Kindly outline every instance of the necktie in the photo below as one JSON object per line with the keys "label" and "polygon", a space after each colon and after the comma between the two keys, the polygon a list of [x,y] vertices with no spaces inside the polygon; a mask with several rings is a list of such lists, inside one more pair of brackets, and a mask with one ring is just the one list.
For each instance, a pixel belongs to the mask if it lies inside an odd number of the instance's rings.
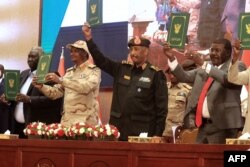
{"label": "necktie", "polygon": [[213,81],[213,78],[209,77],[204,85],[200,95],[199,98],[197,107],[196,116],[196,123],[197,127],[200,127],[202,123],[202,111],[204,100],[206,96],[207,92]]}

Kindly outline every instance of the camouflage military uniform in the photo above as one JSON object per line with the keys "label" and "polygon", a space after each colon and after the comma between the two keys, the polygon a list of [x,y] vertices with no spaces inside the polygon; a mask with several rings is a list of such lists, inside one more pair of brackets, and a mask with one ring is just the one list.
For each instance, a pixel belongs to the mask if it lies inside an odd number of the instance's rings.
{"label": "camouflage military uniform", "polygon": [[74,67],[67,69],[66,73],[63,78],[62,84],[57,84],[52,87],[45,85],[40,90],[47,96],[54,99],[64,96],[64,101],[63,112],[61,122],[63,125],[68,126],[77,122],[83,122],[94,125],[98,123],[98,117],[99,105],[97,99],[96,99],[98,95],[99,91],[100,80],[101,72],[99,68],[94,65],[90,64],[87,62],[82,64],[78,67]]}
{"label": "camouflage military uniform", "polygon": [[192,87],[189,85],[185,83],[179,83],[176,85],[171,85],[171,83],[169,82],[167,83],[168,89],[168,116],[167,114],[165,129],[163,133],[163,136],[167,136],[169,137],[173,136],[172,130],[172,126],[182,125],[183,123],[184,114],[186,105],[186,101],[190,91]]}

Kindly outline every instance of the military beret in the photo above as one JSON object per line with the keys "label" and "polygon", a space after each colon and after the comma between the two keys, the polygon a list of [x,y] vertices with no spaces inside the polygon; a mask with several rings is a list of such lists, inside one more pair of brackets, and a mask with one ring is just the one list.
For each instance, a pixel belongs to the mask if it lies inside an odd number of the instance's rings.
{"label": "military beret", "polygon": [[131,39],[130,40],[128,43],[128,47],[135,46],[144,46],[148,48],[149,48],[150,43],[151,43],[148,39],[141,37],[135,36],[137,37],[135,37]]}

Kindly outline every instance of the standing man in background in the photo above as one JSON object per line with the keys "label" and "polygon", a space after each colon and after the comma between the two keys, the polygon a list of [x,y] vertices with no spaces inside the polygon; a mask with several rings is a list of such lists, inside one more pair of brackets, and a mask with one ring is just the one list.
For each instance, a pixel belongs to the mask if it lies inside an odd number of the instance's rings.
{"label": "standing man in background", "polygon": [[9,129],[9,123],[10,115],[9,106],[8,102],[4,100],[4,67],[1,63],[0,66],[0,99],[1,97],[0,104],[0,133],[4,133],[5,131]]}
{"label": "standing man in background", "polygon": [[104,56],[99,50],[93,40],[90,26],[86,22],[81,29],[86,39],[87,45],[96,65],[109,74],[114,77],[113,88],[113,96],[110,117],[110,123],[116,126],[121,133],[120,140],[127,141],[129,136],[139,136],[141,132],[147,132],[149,137],[153,137],[153,142],[160,142],[161,137],[164,130],[167,110],[167,95],[166,78],[163,71],[152,65],[147,61],[149,50],[150,40],[140,37],[136,37],[130,40],[128,44],[130,57],[132,61],[115,62]]}
{"label": "standing man in background", "polygon": [[[192,86],[186,83],[180,83],[171,71],[169,67],[166,71],[167,77],[169,80],[169,82],[167,82],[168,92],[168,114],[166,120],[165,131],[164,129],[163,135],[166,140],[167,143],[172,143],[175,141],[173,137],[173,132],[172,127],[183,126],[183,122],[187,101],[191,91],[192,87]],[[187,59],[182,62],[182,68],[186,71],[197,68],[196,67],[195,62],[189,59]]]}

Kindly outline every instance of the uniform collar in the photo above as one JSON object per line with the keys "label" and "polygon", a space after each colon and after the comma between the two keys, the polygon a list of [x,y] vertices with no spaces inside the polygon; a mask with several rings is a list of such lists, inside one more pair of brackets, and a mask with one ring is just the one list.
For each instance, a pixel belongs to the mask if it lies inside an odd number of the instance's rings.
{"label": "uniform collar", "polygon": [[88,63],[90,62],[86,61],[85,62],[81,64],[78,66],[74,65],[73,69],[74,67],[74,70],[79,69],[83,70],[84,69],[90,64]]}
{"label": "uniform collar", "polygon": [[137,68],[134,64],[134,68],[139,69],[145,70],[148,64],[146,61],[145,63],[138,67]]}
{"label": "uniform collar", "polygon": [[167,87],[170,88],[177,87],[178,88],[182,88],[182,83],[172,84],[171,82],[167,82]]}

